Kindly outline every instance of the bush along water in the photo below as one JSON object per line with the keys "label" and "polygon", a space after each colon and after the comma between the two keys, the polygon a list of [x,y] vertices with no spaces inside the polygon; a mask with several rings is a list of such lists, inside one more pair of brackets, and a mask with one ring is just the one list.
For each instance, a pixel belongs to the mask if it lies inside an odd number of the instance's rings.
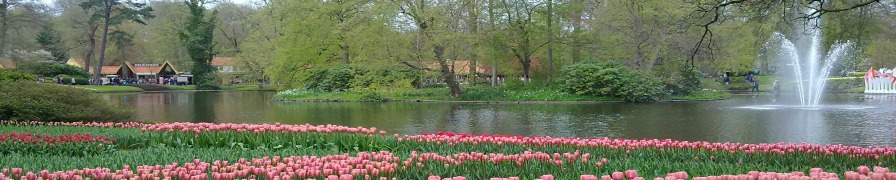
{"label": "bush along water", "polygon": [[113,105],[86,89],[68,86],[21,81],[20,82],[6,83],[0,82],[0,119],[11,120],[31,120],[49,122],[103,121],[104,122],[130,120],[134,114],[130,109]]}
{"label": "bush along water", "polygon": [[669,95],[663,84],[657,78],[640,73],[631,71],[626,68],[610,62],[587,62],[564,67],[561,71],[560,87],[565,91],[581,95],[619,97],[626,101],[635,102],[647,102],[654,101]]}
{"label": "bush along water", "polygon": [[[756,144],[698,142],[652,139],[564,138],[531,136],[481,135],[439,132],[433,134],[409,135],[388,134],[375,128],[322,125],[177,123],[146,124],[142,123],[20,122],[2,121],[0,125],[0,133],[13,134],[18,142],[33,142],[35,138],[50,139],[76,135],[75,131],[93,131],[118,136],[134,136],[114,139],[115,147],[127,146],[138,147],[125,152],[117,151],[79,157],[35,155],[16,153],[0,155],[0,179],[166,179],[459,179],[605,179],[609,180],[678,179],[706,180],[805,179],[890,180],[896,178],[896,174],[889,171],[896,160],[896,147],[867,147],[784,143]],[[53,135],[37,135],[11,131],[33,131],[38,130]],[[100,141],[83,140],[88,143]]]}

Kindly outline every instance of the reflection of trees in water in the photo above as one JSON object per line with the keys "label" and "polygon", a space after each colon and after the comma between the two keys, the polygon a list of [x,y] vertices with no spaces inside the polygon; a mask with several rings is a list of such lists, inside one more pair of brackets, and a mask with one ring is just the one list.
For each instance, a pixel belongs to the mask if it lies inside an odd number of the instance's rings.
{"label": "reflection of trees in water", "polygon": [[193,120],[190,122],[208,122],[212,123],[216,122],[217,118],[215,113],[216,105],[218,104],[221,94],[214,92],[195,92],[193,102]]}

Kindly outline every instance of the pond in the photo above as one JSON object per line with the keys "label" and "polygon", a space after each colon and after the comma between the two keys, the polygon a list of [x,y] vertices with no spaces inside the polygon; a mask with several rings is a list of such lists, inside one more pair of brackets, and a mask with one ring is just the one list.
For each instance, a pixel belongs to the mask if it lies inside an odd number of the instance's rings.
{"label": "pond", "polygon": [[351,126],[377,127],[390,133],[408,134],[433,133],[439,131],[448,131],[460,133],[592,138],[599,137],[638,139],[644,138],[720,142],[761,143],[791,142],[795,143],[836,144],[867,146],[896,146],[896,95],[834,94],[824,96],[823,102],[830,105],[819,108],[796,108],[774,105],[775,98],[767,95],[735,95],[729,100],[707,101],[643,103],[559,103],[487,104],[432,102],[398,102],[376,103],[346,102],[319,102],[287,103],[270,101],[275,92],[225,91],[219,92],[118,93],[100,94],[107,100],[136,108],[138,122],[200,122],[237,123],[332,124]]}

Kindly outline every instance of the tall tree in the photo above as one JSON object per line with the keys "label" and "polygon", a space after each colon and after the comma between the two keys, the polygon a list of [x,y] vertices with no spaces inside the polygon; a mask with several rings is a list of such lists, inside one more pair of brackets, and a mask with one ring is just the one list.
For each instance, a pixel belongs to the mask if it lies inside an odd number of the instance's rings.
{"label": "tall tree", "polygon": [[101,71],[101,68],[104,64],[110,24],[111,25],[117,25],[122,23],[125,21],[133,21],[141,24],[145,24],[145,20],[155,17],[151,13],[153,8],[146,6],[146,3],[137,3],[130,0],[89,0],[80,4],[81,7],[86,10],[91,9],[95,10],[95,14],[92,14],[91,19],[96,20],[102,20],[103,24],[101,46],[99,60],[98,64],[94,67],[94,79],[98,79]]}
{"label": "tall tree", "polygon": [[205,9],[203,6],[206,2],[203,0],[191,0],[185,3],[189,10],[190,14],[188,20],[185,22],[183,31],[179,34],[181,39],[186,45],[191,59],[194,63],[192,70],[194,84],[196,84],[198,89],[210,90],[219,89],[220,83],[214,74],[216,69],[208,63],[215,57],[214,46],[214,42],[215,16],[218,11],[213,11],[211,16],[208,18],[205,17]]}
{"label": "tall tree", "polygon": [[548,56],[547,83],[550,84],[552,80],[554,66],[553,51],[554,50],[553,43],[555,35],[553,33],[553,17],[554,13],[553,6],[554,5],[553,0],[548,0],[547,3],[547,31],[548,41],[547,39],[548,47]]}
{"label": "tall tree", "polygon": [[51,53],[55,62],[62,63],[66,61],[68,57],[68,53],[66,48],[64,48],[58,31],[56,31],[50,26],[44,26],[38,34],[36,40],[40,45],[42,49],[47,51]]}
{"label": "tall tree", "polygon": [[85,64],[84,70],[89,71],[93,64],[93,60],[95,52],[97,39],[96,33],[100,26],[99,21],[90,17],[95,13],[93,9],[83,9],[80,5],[88,0],[56,0],[54,4],[61,11],[59,16],[55,18],[58,25],[57,29],[62,33],[63,41],[70,47],[69,54],[74,57],[82,57]]}
{"label": "tall tree", "polygon": [[[416,52],[418,61],[428,61],[430,57],[436,60],[443,80],[448,85],[450,92],[450,96],[457,97],[463,93],[454,75],[454,72],[449,65],[449,61],[446,55],[446,49],[450,51],[451,42],[451,32],[457,33],[458,22],[454,15],[459,15],[458,11],[460,7],[454,6],[453,2],[448,2],[425,0],[400,0],[400,13],[409,18],[417,32],[414,48]],[[428,52],[432,52],[431,57]]]}
{"label": "tall tree", "polygon": [[538,5],[528,1],[502,0],[502,4],[505,11],[503,15],[508,29],[508,38],[511,42],[510,49],[522,66],[523,73],[522,76],[527,81],[531,80],[530,75],[533,54],[541,48],[549,43],[543,40],[538,37],[538,31],[543,27],[535,20],[536,12]]}
{"label": "tall tree", "polygon": [[3,0],[1,1],[0,2],[0,57],[2,57],[6,49],[5,49],[7,40],[6,33],[7,35],[9,19],[8,15],[8,11],[11,5],[9,0]]}
{"label": "tall tree", "polygon": [[[42,3],[35,1],[11,0],[0,0],[0,57],[12,50],[35,50],[41,47],[34,40],[41,28],[49,25],[49,20],[52,15],[50,7]],[[9,49],[10,45],[14,45]]]}

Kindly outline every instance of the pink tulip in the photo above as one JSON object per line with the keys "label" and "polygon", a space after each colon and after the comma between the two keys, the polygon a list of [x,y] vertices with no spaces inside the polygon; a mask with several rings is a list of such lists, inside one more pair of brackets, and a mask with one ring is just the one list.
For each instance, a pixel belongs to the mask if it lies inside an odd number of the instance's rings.
{"label": "pink tulip", "polygon": [[624,176],[624,173],[622,172],[618,172],[619,171],[615,172],[612,172],[611,175],[612,179],[615,180],[623,180]]}
{"label": "pink tulip", "polygon": [[638,177],[637,171],[633,170],[627,170],[623,173],[625,173],[625,177],[628,179],[635,179],[633,178]]}
{"label": "pink tulip", "polygon": [[554,176],[552,175],[544,175],[540,177],[542,178],[540,179],[545,180],[554,180]]}

